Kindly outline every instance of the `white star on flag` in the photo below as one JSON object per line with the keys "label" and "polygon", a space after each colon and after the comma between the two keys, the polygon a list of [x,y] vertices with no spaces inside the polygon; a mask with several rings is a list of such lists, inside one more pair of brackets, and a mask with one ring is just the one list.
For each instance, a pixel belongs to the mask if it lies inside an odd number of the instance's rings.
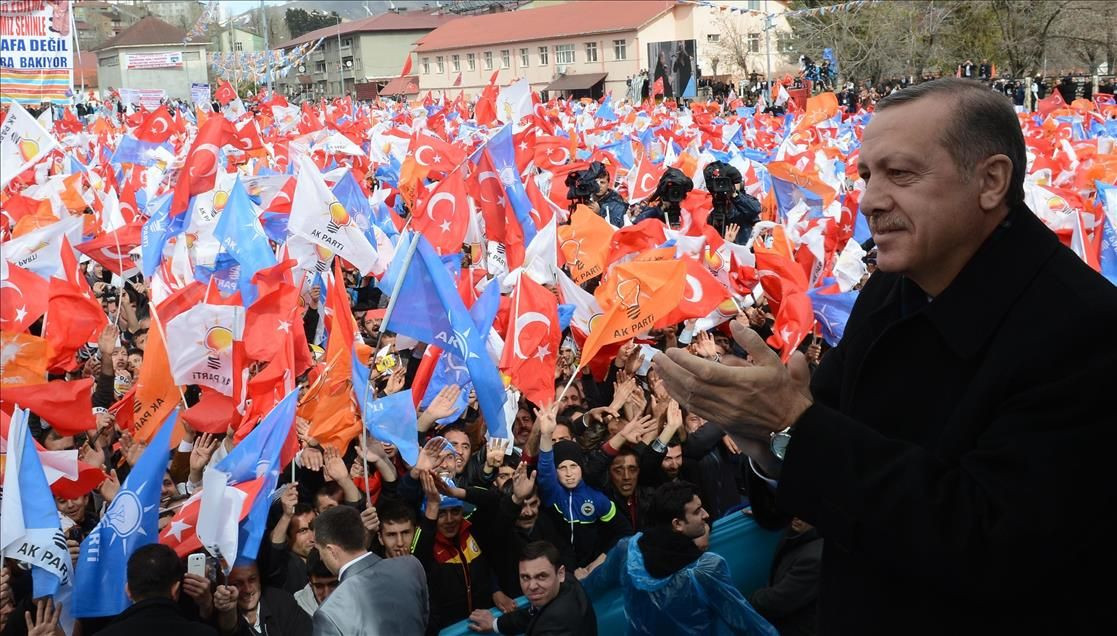
{"label": "white star on flag", "polygon": [[289,330],[291,326],[291,323],[287,321],[278,321],[278,330],[289,333]]}

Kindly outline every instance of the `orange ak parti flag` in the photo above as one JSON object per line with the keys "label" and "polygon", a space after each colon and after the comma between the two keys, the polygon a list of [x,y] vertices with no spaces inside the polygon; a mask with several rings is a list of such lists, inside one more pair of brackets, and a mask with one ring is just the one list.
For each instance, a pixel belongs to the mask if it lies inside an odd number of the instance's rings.
{"label": "orange ak parti flag", "polygon": [[47,365],[50,349],[45,339],[25,334],[0,331],[0,386],[12,387],[46,383]]}
{"label": "orange ak parti flag", "polygon": [[605,312],[601,319],[594,322],[583,349],[581,361],[584,366],[606,345],[620,341],[632,339],[649,330],[662,318],[674,309],[685,285],[686,263],[681,261],[635,261],[614,266],[594,295]]}
{"label": "orange ak parti flag", "polygon": [[303,397],[302,404],[311,406],[308,413],[311,424],[307,435],[323,445],[332,445],[343,452],[348,445],[360,432],[360,425],[353,410],[352,359],[357,329],[349,307],[349,301],[344,285],[344,280],[339,261],[335,259],[332,280],[329,287],[326,300],[327,325],[330,331],[326,352],[326,368],[317,385]]}
{"label": "orange ak parti flag", "polygon": [[[135,387],[132,412],[133,420],[133,435],[136,440],[146,443],[156,433],[163,422],[179,404],[181,395],[173,380],[162,325],[155,325],[149,332],[143,359]],[[180,437],[177,429],[171,437]]]}
{"label": "orange ak parti flag", "polygon": [[613,227],[604,219],[584,205],[578,205],[571,218],[571,223],[558,228],[560,248],[570,269],[572,280],[579,285],[604,272],[605,260],[614,231]]}

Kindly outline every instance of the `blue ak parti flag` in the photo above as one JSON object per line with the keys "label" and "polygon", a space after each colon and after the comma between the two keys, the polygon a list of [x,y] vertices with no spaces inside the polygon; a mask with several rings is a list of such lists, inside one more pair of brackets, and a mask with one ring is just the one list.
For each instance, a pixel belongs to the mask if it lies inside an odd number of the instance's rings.
{"label": "blue ak parti flag", "polygon": [[216,465],[216,469],[229,474],[229,484],[238,484],[262,477],[266,478],[247,516],[241,524],[239,533],[238,562],[257,558],[260,543],[265,532],[268,513],[271,503],[269,494],[274,491],[278,482],[282,449],[294,423],[299,391],[295,389],[282,399],[259,423],[223,460]]}
{"label": "blue ak parti flag", "polygon": [[[468,395],[473,386],[465,363],[452,352],[442,351],[430,379],[426,392],[423,396],[420,405],[426,408],[446,385],[456,385],[462,388],[452,414],[436,421],[440,424],[449,424],[457,420],[468,406]],[[499,308],[500,295],[499,285],[489,284],[470,309],[470,315],[484,339],[489,332]]]}
{"label": "blue ak parti flag", "polygon": [[[464,306],[449,272],[435,251],[422,235],[409,232],[400,239],[395,258],[380,283],[381,289],[390,294],[397,279],[404,276],[398,297],[407,301],[396,303],[384,329],[408,336],[452,352],[466,363],[483,415],[491,433],[498,434],[504,429],[503,406],[507,396],[495,364],[485,349],[485,337]],[[403,270],[412,241],[418,241],[410,266]]]}
{"label": "blue ak parti flag", "polygon": [[99,523],[81,544],[74,580],[73,615],[78,618],[112,616],[125,610],[130,604],[121,581],[129,559],[137,548],[158,541],[158,515],[163,477],[168,466],[171,435],[179,415],[177,410],[164,422],[127,477]]}
{"label": "blue ak parti flag", "polygon": [[511,204],[516,218],[521,227],[525,246],[530,244],[537,232],[534,222],[531,216],[532,207],[522,180],[516,167],[511,127],[507,125],[499,130],[487,143],[485,147],[494,171],[498,176],[508,200]]}
{"label": "blue ak parti flag", "polygon": [[811,289],[807,293],[810,298],[815,316],[821,330],[823,339],[831,346],[836,346],[844,334],[844,329],[855,302],[858,296],[858,292],[854,290],[848,292],[826,293],[833,285]]}
{"label": "blue ak parti flag", "polygon": [[[409,389],[376,399],[370,391],[362,402],[362,419],[369,434],[377,440],[395,445],[400,455],[411,466],[418,460],[419,452],[417,425],[417,415],[413,400],[412,393]],[[363,386],[368,386],[368,368],[356,363],[353,367],[354,376],[362,375],[364,382]]]}
{"label": "blue ak parti flag", "polygon": [[238,283],[245,306],[254,302],[258,294],[255,286],[251,281],[255,273],[262,269],[274,266],[277,262],[256,213],[255,207],[242,183],[238,178],[231,189],[224,209],[219,218],[214,230],[214,236],[220,243],[222,251],[230,256],[239,264]]}
{"label": "blue ak parti flag", "polygon": [[61,532],[59,515],[27,423],[28,410],[17,408],[13,414],[9,430],[8,450],[0,528],[3,545],[3,556],[32,565],[32,589],[34,598],[56,595],[60,585],[69,582],[71,564],[65,535]]}
{"label": "blue ak parti flag", "polygon": [[147,207],[150,215],[141,230],[141,240],[142,270],[145,277],[150,277],[162,262],[164,246],[169,238],[181,232],[184,227],[186,215],[181,215],[171,218],[169,213],[172,200],[172,194],[168,193],[153,199]]}

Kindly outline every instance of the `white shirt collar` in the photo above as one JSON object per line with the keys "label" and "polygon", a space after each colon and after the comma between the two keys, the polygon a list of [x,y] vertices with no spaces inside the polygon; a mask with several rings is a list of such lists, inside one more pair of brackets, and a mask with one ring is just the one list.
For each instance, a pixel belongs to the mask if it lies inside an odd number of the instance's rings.
{"label": "white shirt collar", "polygon": [[340,567],[338,574],[338,578],[339,582],[341,581],[345,571],[353,565],[358,562],[368,557],[373,553],[367,551],[365,554],[350,561],[344,565]]}

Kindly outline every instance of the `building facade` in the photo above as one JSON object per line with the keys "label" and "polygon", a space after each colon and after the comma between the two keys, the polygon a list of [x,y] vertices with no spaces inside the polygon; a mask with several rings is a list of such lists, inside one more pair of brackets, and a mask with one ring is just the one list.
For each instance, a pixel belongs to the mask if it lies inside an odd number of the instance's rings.
{"label": "building facade", "polygon": [[321,42],[315,50],[286,76],[277,79],[277,90],[294,99],[330,97],[352,94],[361,99],[372,99],[392,79],[398,77],[409,53],[419,39],[441,25],[452,20],[457,16],[417,12],[389,12],[316,30],[278,45],[274,48],[288,50],[305,43]]}
{"label": "building facade", "polygon": [[223,53],[236,52],[255,52],[265,50],[264,38],[252,31],[241,28],[224,28],[211,32],[210,50]]}
{"label": "building facade", "polygon": [[[421,92],[462,89],[468,96],[478,93],[496,72],[499,85],[526,77],[534,91],[597,96],[610,92],[619,97],[628,93],[629,80],[643,71],[654,72],[657,60],[649,60],[649,43],[695,41],[697,72],[703,76],[741,74],[719,64],[725,55],[720,39],[728,24],[738,33],[750,34],[754,29],[763,39],[764,10],[779,14],[787,9],[784,1],[757,2],[756,14],[729,10],[752,4],[744,2],[714,2],[712,7],[678,3],[673,0],[605,0],[592,2],[532,3],[510,13],[464,17],[441,26],[419,41],[415,49],[415,67]],[[780,36],[772,35],[773,70],[787,69],[786,57],[779,55],[775,45]],[[785,19],[773,18],[774,31],[789,32]],[[719,59],[718,70],[714,70],[713,58]]]}
{"label": "building facade", "polygon": [[98,83],[101,88],[164,89],[168,98],[190,99],[191,83],[207,83],[206,41],[184,43],[186,32],[155,17],[147,17],[96,49]]}

